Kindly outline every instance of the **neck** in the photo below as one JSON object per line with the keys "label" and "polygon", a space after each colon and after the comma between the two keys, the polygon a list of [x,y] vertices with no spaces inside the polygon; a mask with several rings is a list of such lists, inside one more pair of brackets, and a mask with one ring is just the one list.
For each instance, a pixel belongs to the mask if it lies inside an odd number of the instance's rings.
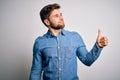
{"label": "neck", "polygon": [[56,30],[56,29],[49,28],[49,29],[52,33],[54,36],[58,36],[61,31],[61,29]]}

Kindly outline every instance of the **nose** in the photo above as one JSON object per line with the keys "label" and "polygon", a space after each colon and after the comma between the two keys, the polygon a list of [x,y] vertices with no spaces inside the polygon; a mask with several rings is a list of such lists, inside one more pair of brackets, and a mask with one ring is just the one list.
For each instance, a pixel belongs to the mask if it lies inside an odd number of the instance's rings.
{"label": "nose", "polygon": [[59,19],[63,21],[63,16],[62,15],[58,18],[61,18]]}
{"label": "nose", "polygon": [[59,16],[60,20],[63,20],[63,17],[61,12]]}

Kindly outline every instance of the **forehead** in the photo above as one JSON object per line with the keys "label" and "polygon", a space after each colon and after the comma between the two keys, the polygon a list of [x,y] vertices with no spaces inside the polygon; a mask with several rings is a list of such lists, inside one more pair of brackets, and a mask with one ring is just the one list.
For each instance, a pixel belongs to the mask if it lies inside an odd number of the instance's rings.
{"label": "forehead", "polygon": [[52,16],[53,15],[60,14],[61,13],[60,9],[54,9],[51,13],[50,15]]}

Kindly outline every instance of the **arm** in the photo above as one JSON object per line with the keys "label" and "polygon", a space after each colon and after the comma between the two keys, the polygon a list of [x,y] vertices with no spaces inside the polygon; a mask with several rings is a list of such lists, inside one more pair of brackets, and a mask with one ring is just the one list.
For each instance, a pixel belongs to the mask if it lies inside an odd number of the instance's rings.
{"label": "arm", "polygon": [[80,60],[86,65],[89,66],[98,58],[103,47],[107,46],[108,45],[108,41],[107,37],[102,36],[100,29],[98,31],[98,35],[97,40],[95,44],[91,50],[92,51],[88,52],[81,37],[79,35],[78,41],[79,39],[78,43],[79,42],[79,40],[82,45],[79,46],[77,50],[77,55]]}
{"label": "arm", "polygon": [[39,49],[39,45],[37,41],[36,41],[33,48],[33,59],[31,71],[30,75],[30,79],[28,80],[41,80],[42,67],[42,63],[41,54]]}
{"label": "arm", "polygon": [[102,50],[102,48],[99,48],[99,46],[97,44],[96,42],[95,44],[89,53],[85,46],[79,47],[77,50],[77,55],[78,57],[81,61],[83,63],[88,66],[89,66],[99,57],[100,53]]}

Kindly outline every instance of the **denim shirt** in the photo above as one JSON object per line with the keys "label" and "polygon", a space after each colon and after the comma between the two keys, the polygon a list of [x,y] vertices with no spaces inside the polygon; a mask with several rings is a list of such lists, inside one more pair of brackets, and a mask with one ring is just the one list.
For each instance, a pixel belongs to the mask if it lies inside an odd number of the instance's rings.
{"label": "denim shirt", "polygon": [[95,44],[91,50],[91,51],[88,52],[84,43],[81,37],[78,33],[74,32],[67,31],[63,29],[62,29],[61,33],[56,37],[48,30],[48,32],[41,37],[38,37],[35,42],[34,44],[33,51],[33,60],[31,70],[30,76],[30,80],[79,80],[78,76],[77,75],[77,58],[84,64],[88,66],[90,66],[99,56],[102,49],[101,47],[100,49],[96,43]]}

